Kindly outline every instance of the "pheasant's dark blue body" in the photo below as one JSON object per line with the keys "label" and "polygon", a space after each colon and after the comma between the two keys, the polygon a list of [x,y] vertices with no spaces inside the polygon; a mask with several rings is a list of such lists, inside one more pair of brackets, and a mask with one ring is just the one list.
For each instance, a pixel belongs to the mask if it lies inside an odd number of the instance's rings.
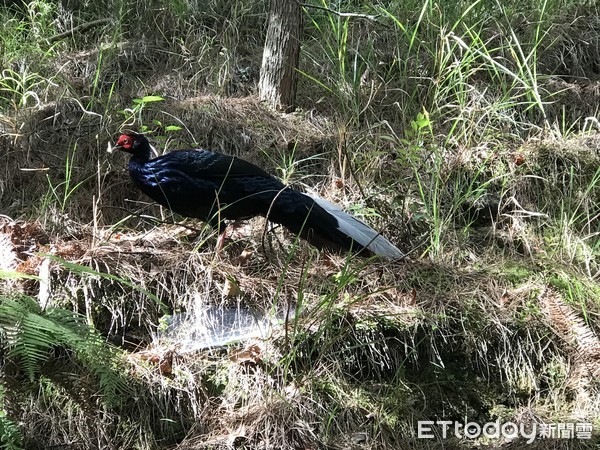
{"label": "pheasant's dark blue body", "polygon": [[[283,184],[266,173],[249,173],[243,161],[203,150],[192,151],[175,151],[151,160],[144,161],[136,156],[132,157],[129,166],[130,175],[135,184],[146,194],[162,205],[181,215],[198,218],[215,224],[224,219],[242,219],[264,214],[277,193],[285,188]],[[284,198],[290,194],[282,194]]]}
{"label": "pheasant's dark blue body", "polygon": [[217,226],[225,219],[245,219],[257,216],[265,216],[271,221],[281,224],[319,248],[325,247],[336,250],[373,253],[390,258],[401,257],[399,250],[372,229],[328,202],[302,193],[284,185],[281,181],[254,165],[241,159],[204,150],[184,150],[174,151],[150,160],[151,148],[144,135],[121,135],[116,146],[132,154],[129,164],[130,177],[140,190],[158,203],[183,216],[198,218]]}

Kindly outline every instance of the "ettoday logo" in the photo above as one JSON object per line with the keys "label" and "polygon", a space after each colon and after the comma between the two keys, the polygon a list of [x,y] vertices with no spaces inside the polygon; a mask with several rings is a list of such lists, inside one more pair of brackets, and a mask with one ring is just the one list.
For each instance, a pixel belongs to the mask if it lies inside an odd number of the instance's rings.
{"label": "ettoday logo", "polygon": [[537,439],[591,439],[592,433],[592,423],[561,423],[545,424],[533,423],[529,424],[509,422],[502,423],[498,421],[486,423],[482,425],[476,422],[463,422],[439,420],[437,421],[418,421],[417,437],[421,439],[432,439],[440,436],[443,440],[453,435],[460,439],[478,439],[482,437],[490,439],[506,439],[510,440],[520,438],[525,439],[526,443],[530,444]]}

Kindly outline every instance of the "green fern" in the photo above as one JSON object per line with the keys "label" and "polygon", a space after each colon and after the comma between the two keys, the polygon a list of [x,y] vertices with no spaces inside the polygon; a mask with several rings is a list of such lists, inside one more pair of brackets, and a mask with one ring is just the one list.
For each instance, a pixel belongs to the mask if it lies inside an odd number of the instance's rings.
{"label": "green fern", "polygon": [[17,425],[9,416],[5,408],[4,395],[4,388],[2,384],[0,384],[0,449],[5,450],[23,450],[22,441],[23,441],[21,433]]}
{"label": "green fern", "polygon": [[20,369],[33,382],[44,363],[52,358],[54,349],[63,348],[70,352],[83,367],[97,378],[106,402],[115,403],[129,387],[118,370],[118,354],[116,349],[106,344],[98,333],[87,325],[83,316],[65,309],[52,307],[43,310],[33,298],[21,294],[6,298],[0,298],[0,332],[1,350],[5,352],[6,358],[15,362]]}

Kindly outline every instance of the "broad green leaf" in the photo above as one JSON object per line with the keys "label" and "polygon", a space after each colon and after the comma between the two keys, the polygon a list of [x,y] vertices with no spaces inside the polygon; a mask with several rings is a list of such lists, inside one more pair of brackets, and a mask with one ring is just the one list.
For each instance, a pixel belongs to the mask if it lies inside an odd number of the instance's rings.
{"label": "broad green leaf", "polygon": [[164,98],[163,98],[159,96],[144,96],[146,97],[133,99],[132,102],[136,104],[144,104],[148,103],[164,101]]}

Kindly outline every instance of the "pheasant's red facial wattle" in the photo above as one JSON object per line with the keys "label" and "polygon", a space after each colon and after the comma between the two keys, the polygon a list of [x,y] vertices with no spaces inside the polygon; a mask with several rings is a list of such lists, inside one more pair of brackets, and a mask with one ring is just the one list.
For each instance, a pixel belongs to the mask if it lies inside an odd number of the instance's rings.
{"label": "pheasant's red facial wattle", "polygon": [[125,135],[121,135],[118,139],[116,143],[116,146],[120,147],[125,150],[130,150],[133,148],[134,138],[131,136]]}

